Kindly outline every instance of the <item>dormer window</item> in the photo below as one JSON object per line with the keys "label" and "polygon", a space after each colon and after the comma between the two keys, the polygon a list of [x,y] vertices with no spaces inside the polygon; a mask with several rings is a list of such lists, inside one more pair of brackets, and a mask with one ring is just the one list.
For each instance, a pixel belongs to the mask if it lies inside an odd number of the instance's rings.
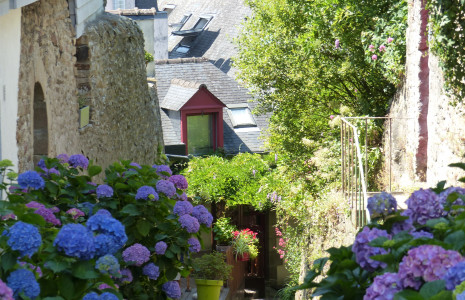
{"label": "dormer window", "polygon": [[229,105],[228,108],[228,113],[232,122],[234,128],[252,127],[256,127],[257,126],[253,116],[247,104],[239,104],[237,105]]}

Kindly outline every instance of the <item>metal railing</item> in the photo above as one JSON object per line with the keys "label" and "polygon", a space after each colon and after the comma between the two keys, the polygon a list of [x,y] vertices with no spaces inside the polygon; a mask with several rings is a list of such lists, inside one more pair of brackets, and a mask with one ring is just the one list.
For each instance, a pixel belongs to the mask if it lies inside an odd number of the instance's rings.
{"label": "metal railing", "polygon": [[[369,193],[367,186],[368,178],[368,120],[379,119],[387,119],[389,128],[389,153],[391,153],[391,139],[390,135],[392,122],[390,117],[341,117],[341,148],[342,182],[342,190],[344,198],[350,205],[353,223],[356,227],[360,227],[370,222],[370,216],[366,206]],[[364,133],[364,152],[360,144],[360,137],[359,128],[350,122],[356,120],[361,121],[365,128]],[[391,159],[389,156],[389,192],[392,187],[391,166]]]}

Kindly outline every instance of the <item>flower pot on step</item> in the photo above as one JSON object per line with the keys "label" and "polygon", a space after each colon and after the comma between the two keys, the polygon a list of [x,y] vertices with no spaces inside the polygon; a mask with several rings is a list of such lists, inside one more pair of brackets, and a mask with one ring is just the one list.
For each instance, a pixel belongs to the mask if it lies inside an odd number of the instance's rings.
{"label": "flower pot on step", "polygon": [[220,296],[222,285],[223,287],[223,281],[221,280],[211,280],[199,279],[195,279],[195,281],[197,288],[197,299],[208,300],[218,300]]}

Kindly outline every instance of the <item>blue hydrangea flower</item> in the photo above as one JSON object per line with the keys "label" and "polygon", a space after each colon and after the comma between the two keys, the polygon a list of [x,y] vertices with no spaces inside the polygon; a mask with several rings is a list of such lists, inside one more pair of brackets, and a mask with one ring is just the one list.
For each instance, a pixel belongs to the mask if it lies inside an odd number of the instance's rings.
{"label": "blue hydrangea flower", "polygon": [[95,205],[96,204],[93,204],[89,202],[84,202],[79,205],[84,209],[84,210],[88,212],[87,214],[90,215],[94,214],[93,213],[93,209]]}
{"label": "blue hydrangea flower", "polygon": [[107,185],[99,185],[96,190],[97,198],[99,199],[104,198],[108,198],[112,197],[114,192],[112,187],[111,187]]}
{"label": "blue hydrangea flower", "polygon": [[104,209],[100,209],[94,214],[99,215],[103,215],[107,216],[112,217],[111,213],[108,210]]}
{"label": "blue hydrangea flower", "polygon": [[83,260],[87,260],[93,258],[95,254],[95,247],[93,234],[87,228],[80,224],[65,224],[61,229],[57,235],[53,243],[57,250],[65,253],[67,256],[76,257]]}
{"label": "blue hydrangea flower", "polygon": [[118,260],[112,255],[108,254],[99,258],[96,262],[96,269],[100,271],[101,273],[116,276],[118,276],[120,270],[120,266]]}
{"label": "blue hydrangea flower", "polygon": [[188,201],[177,201],[173,209],[173,213],[179,215],[177,216],[181,216],[187,214],[191,214],[193,211],[193,205]]}
{"label": "blue hydrangea flower", "polygon": [[[413,222],[411,218],[409,216],[409,218],[401,222],[395,222],[391,228],[391,233],[395,235],[403,231],[409,232],[414,230],[416,228],[413,226]],[[407,216],[405,211],[401,213],[401,216]]]}
{"label": "blue hydrangea flower", "polygon": [[40,293],[40,287],[34,275],[30,270],[23,269],[19,269],[14,271],[8,276],[7,280],[7,284],[13,291],[15,298],[18,298],[20,293],[24,293],[27,296],[32,299],[36,298]]}
{"label": "blue hydrangea flower", "polygon": [[421,230],[419,231],[415,231],[409,232],[413,237],[415,239],[424,238],[433,239],[434,237],[432,233],[425,231],[421,231]]}
{"label": "blue hydrangea flower", "polygon": [[176,188],[184,190],[188,188],[188,183],[186,179],[183,175],[172,175],[168,180],[174,184]]}
{"label": "blue hydrangea flower", "polygon": [[75,168],[80,167],[83,169],[87,169],[88,165],[89,165],[89,161],[84,155],[80,154],[75,154],[77,155],[71,155],[68,160],[68,162],[70,166]]}
{"label": "blue hydrangea flower", "polygon": [[138,168],[136,169],[141,169],[142,168],[139,164],[135,162],[131,162],[129,165]]}
{"label": "blue hydrangea flower", "polygon": [[446,274],[441,278],[445,281],[447,290],[454,290],[456,286],[465,281],[465,261],[461,261],[447,270]]}
{"label": "blue hydrangea flower", "polygon": [[375,277],[371,286],[367,289],[363,300],[389,300],[393,299],[396,293],[402,290],[399,279],[399,275],[395,273],[386,273]]}
{"label": "blue hydrangea flower", "polygon": [[98,294],[95,292],[91,292],[87,294],[83,297],[83,299],[81,300],[98,300],[100,299]]}
{"label": "blue hydrangea flower", "polygon": [[156,243],[155,248],[155,253],[158,255],[164,255],[166,251],[167,247],[167,245],[164,241],[160,241]]}
{"label": "blue hydrangea flower", "polygon": [[38,163],[37,164],[38,167],[42,169],[46,169],[46,165],[44,159],[40,159]]}
{"label": "blue hydrangea flower", "polygon": [[88,219],[86,225],[89,230],[107,235],[113,238],[114,243],[117,247],[119,249],[127,242],[128,238],[125,232],[125,229],[121,222],[109,215],[103,210],[99,210],[99,211]]}
{"label": "blue hydrangea flower", "polygon": [[181,296],[181,290],[179,285],[177,281],[168,281],[162,285],[162,289],[166,294],[169,297],[175,299],[179,299]]}
{"label": "blue hydrangea flower", "polygon": [[364,269],[368,271],[375,271],[379,267],[387,267],[385,263],[371,259],[371,256],[375,255],[386,254],[389,252],[382,248],[377,247],[373,247],[368,244],[375,239],[382,236],[389,238],[390,237],[386,231],[375,228],[371,229],[369,227],[365,227],[362,231],[357,234],[355,241],[352,247],[352,251],[354,252],[356,258],[356,262]]}
{"label": "blue hydrangea flower", "polygon": [[[158,193],[157,193],[153,187],[149,186],[141,186],[137,191],[135,198],[137,200],[147,200],[158,201],[159,199]],[[150,195],[153,195],[153,198],[151,199]]]}
{"label": "blue hydrangea flower", "polygon": [[96,235],[94,240],[95,248],[95,256],[98,257],[103,256],[107,254],[113,254],[117,252],[122,246],[120,243],[117,243],[116,239],[112,236],[104,234],[100,234]]}
{"label": "blue hydrangea flower", "polygon": [[100,295],[99,300],[118,300],[118,297],[112,293],[108,292],[105,292]]}
{"label": "blue hydrangea flower", "polygon": [[[172,172],[169,166],[165,165],[153,165],[152,168],[155,168],[158,175],[162,177],[163,178],[167,178],[172,175]],[[168,175],[168,176],[166,175],[167,173]]]}
{"label": "blue hydrangea flower", "polygon": [[138,243],[137,243],[133,245],[124,250],[122,254],[123,260],[128,263],[134,263],[134,265],[139,266],[150,260],[150,251],[144,246]]}
{"label": "blue hydrangea flower", "polygon": [[187,201],[188,199],[188,198],[185,192],[181,193],[183,194],[176,194],[177,199],[179,199],[183,201]]}
{"label": "blue hydrangea flower", "polygon": [[169,198],[171,198],[175,196],[176,194],[176,189],[173,183],[167,180],[159,180],[156,185],[156,189],[159,193],[163,193],[164,194]]}
{"label": "blue hydrangea flower", "polygon": [[179,221],[181,225],[181,227],[185,229],[187,232],[191,233],[195,233],[199,231],[200,225],[198,221],[195,217],[193,217],[187,214],[180,217],[179,216]]}
{"label": "blue hydrangea flower", "polygon": [[188,244],[190,245],[189,250],[191,252],[195,253],[200,252],[201,248],[201,247],[200,243],[198,239],[192,237],[188,239]]}
{"label": "blue hydrangea flower", "polygon": [[147,278],[154,280],[158,279],[158,278],[160,274],[159,267],[157,266],[153,263],[149,263],[143,267],[143,274],[147,276],[149,277]]}
{"label": "blue hydrangea flower", "polygon": [[0,278],[0,299],[3,300],[14,300],[13,296],[13,292],[11,288],[9,288]]}
{"label": "blue hydrangea flower", "polygon": [[368,209],[371,216],[380,215],[388,215],[392,213],[397,211],[397,202],[394,197],[390,194],[385,192],[381,192],[381,193],[375,195],[369,198],[368,199],[367,209]]}
{"label": "blue hydrangea flower", "polygon": [[461,254],[456,251],[450,250],[446,250],[439,246],[433,245],[423,245],[409,250],[400,263],[398,272],[402,286],[406,288],[410,287],[418,291],[422,284],[421,278],[426,282],[429,282],[441,279],[446,273],[448,269],[463,260]]}
{"label": "blue hydrangea flower", "polygon": [[193,208],[192,216],[193,216],[198,219],[199,223],[204,224],[208,227],[211,227],[213,219],[213,217],[209,211],[202,205],[199,205]]}
{"label": "blue hydrangea flower", "polygon": [[31,256],[37,252],[42,243],[41,236],[38,229],[34,226],[30,224],[19,221],[12,226],[8,229],[3,232],[2,234],[8,237],[7,243],[11,248],[12,250],[16,250],[20,252],[20,256],[24,256],[26,255]]}
{"label": "blue hydrangea flower", "polygon": [[19,175],[17,180],[20,187],[24,189],[31,187],[31,188],[38,189],[43,189],[45,186],[45,182],[43,178],[35,171],[27,171]]}
{"label": "blue hydrangea flower", "polygon": [[424,226],[429,219],[437,218],[443,216],[444,212],[443,206],[440,202],[438,196],[430,189],[420,189],[420,190],[413,192],[406,202],[408,209],[404,213],[411,218],[413,222]]}

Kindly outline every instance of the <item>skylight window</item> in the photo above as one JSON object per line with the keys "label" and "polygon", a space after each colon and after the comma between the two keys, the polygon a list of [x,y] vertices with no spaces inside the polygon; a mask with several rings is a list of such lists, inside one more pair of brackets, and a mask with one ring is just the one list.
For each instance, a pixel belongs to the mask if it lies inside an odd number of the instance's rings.
{"label": "skylight window", "polygon": [[165,11],[168,15],[175,9],[176,5],[172,4],[168,4],[164,7],[163,11]]}
{"label": "skylight window", "polygon": [[191,13],[187,13],[186,15],[185,13],[180,21],[181,22],[171,24],[168,26],[172,27],[172,31],[176,31],[180,30],[189,19],[190,18],[192,14]]}
{"label": "skylight window", "polygon": [[231,119],[234,128],[235,127],[255,127],[256,123],[250,110],[247,106],[243,106],[241,107],[229,107],[228,112],[229,115]]}
{"label": "skylight window", "polygon": [[201,16],[198,21],[193,28],[195,30],[203,30],[210,21],[213,18],[210,16]]}
{"label": "skylight window", "polygon": [[177,47],[175,51],[179,53],[181,53],[185,54],[189,52],[190,48],[190,47],[182,45],[181,45]]}

